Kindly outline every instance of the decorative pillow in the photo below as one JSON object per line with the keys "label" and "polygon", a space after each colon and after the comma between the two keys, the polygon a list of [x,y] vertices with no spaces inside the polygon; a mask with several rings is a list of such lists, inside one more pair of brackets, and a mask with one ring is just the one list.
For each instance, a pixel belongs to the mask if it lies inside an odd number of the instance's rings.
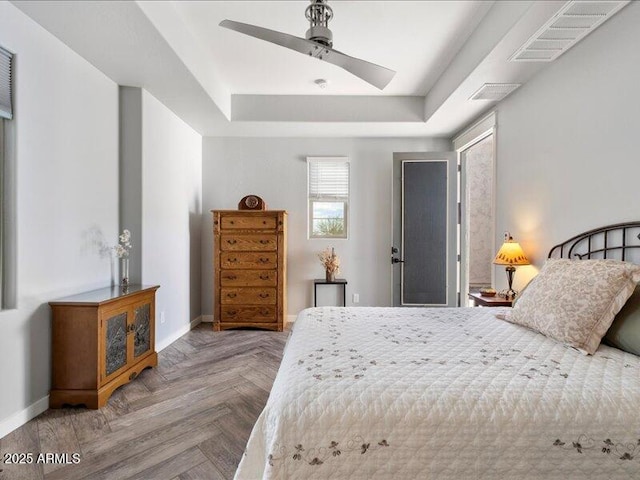
{"label": "decorative pillow", "polygon": [[582,260],[550,259],[522,293],[518,301],[505,319],[511,322],[528,327],[591,355],[595,352],[617,313],[622,307],[633,292],[640,278],[640,266],[615,260]]}
{"label": "decorative pillow", "polygon": [[604,343],[630,353],[640,356],[640,287],[636,287],[636,289],[615,318],[604,339]]}

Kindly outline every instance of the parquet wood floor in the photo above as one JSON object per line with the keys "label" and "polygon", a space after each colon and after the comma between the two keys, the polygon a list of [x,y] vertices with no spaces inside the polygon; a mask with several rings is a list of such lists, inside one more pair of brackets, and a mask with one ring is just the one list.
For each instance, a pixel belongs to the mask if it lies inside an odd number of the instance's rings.
{"label": "parquet wood floor", "polygon": [[80,453],[80,461],[76,464],[34,463],[30,465],[6,465],[0,461],[0,480],[72,480],[76,479],[159,480],[211,480],[232,478],[239,462],[252,428],[266,401],[278,368],[288,333],[251,330],[212,331],[211,324],[202,324],[160,352],[158,367],[145,370],[136,380],[114,392],[106,407],[99,410],[76,408],[49,410],[0,440],[0,460],[7,453],[32,453],[35,461],[39,453]]}

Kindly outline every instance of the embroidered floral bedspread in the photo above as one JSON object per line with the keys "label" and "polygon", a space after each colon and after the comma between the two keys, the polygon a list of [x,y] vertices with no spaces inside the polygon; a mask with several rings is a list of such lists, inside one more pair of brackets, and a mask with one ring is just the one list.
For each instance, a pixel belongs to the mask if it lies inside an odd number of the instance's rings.
{"label": "embroidered floral bedspread", "polygon": [[640,478],[640,358],[603,345],[594,356],[587,356],[530,330],[494,318],[499,309],[479,308],[442,309],[340,308],[327,307],[304,310],[296,322],[267,405],[256,423],[235,479],[473,479],[499,479]]}

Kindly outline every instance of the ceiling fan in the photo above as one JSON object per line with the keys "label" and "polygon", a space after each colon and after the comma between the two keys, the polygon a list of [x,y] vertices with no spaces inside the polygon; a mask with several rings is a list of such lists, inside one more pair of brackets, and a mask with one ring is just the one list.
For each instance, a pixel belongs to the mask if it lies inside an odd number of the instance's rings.
{"label": "ceiling fan", "polygon": [[333,11],[328,5],[326,0],[310,0],[311,4],[306,8],[305,15],[311,24],[306,33],[306,39],[261,27],[230,20],[223,20],[219,25],[226,28],[272,43],[282,46],[336,65],[380,89],[384,89],[394,76],[396,72],[381,66],[356,58],[352,57],[333,49],[333,35],[327,24],[333,17]]}

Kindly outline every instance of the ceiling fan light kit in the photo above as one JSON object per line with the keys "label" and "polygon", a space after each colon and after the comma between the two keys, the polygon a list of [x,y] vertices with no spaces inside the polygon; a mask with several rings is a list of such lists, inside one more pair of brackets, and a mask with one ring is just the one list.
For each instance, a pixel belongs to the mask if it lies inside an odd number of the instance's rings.
{"label": "ceiling fan light kit", "polygon": [[305,9],[305,15],[311,24],[306,33],[306,39],[264,28],[227,19],[220,22],[220,26],[272,43],[282,46],[333,64],[340,67],[381,90],[385,88],[392,79],[396,72],[381,66],[359,59],[352,57],[333,49],[333,35],[327,24],[333,17],[333,11],[328,5],[326,0],[311,0],[311,4]]}

